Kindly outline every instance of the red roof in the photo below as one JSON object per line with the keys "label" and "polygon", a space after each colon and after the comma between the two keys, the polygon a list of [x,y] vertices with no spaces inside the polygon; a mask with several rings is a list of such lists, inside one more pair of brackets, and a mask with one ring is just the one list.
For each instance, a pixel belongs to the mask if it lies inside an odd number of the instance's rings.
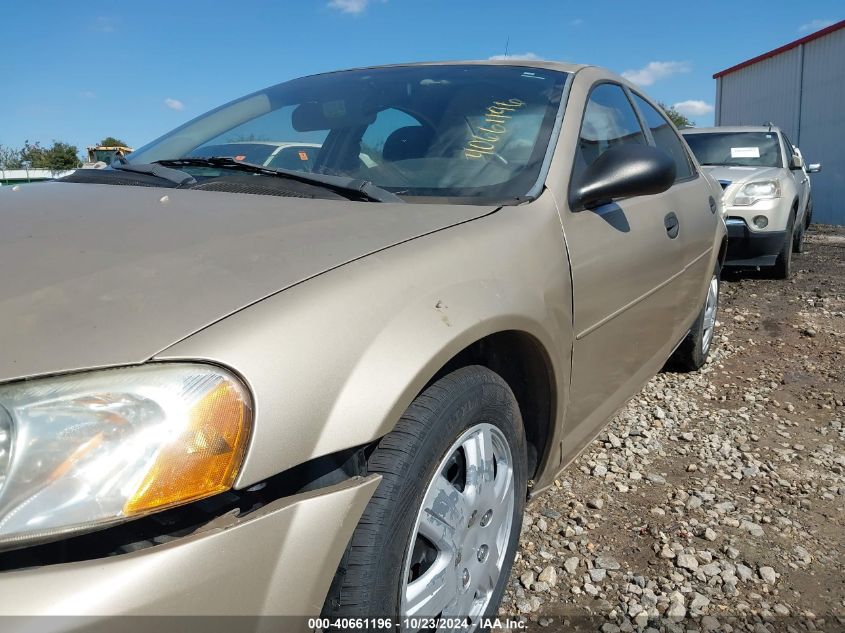
{"label": "red roof", "polygon": [[832,25],[770,51],[716,73],[712,77],[715,79],[731,73],[777,55],[806,43],[814,40],[836,31],[845,27],[845,19]]}

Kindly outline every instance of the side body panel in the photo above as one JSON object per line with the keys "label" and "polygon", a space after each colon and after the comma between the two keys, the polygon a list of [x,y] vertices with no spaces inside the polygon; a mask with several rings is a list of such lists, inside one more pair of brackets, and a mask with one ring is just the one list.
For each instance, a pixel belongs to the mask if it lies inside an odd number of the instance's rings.
{"label": "side body panel", "polygon": [[[562,420],[569,387],[572,307],[569,270],[558,216],[552,197],[547,193],[531,204],[505,208],[484,218],[402,244],[324,274],[266,300],[184,340],[159,354],[156,359],[206,359],[231,367],[245,377],[254,393],[257,408],[253,438],[236,486],[246,486],[313,458],[373,441],[390,431],[412,400],[443,365],[468,345],[495,332],[514,330],[530,335],[545,348],[552,365],[555,420]],[[546,454],[545,461],[555,471],[561,460],[558,452]],[[551,446],[558,446],[559,423]]]}
{"label": "side body panel", "polygon": [[640,101],[634,100],[644,126],[648,129],[652,144],[671,153],[671,144],[673,140],[682,148],[691,173],[685,178],[682,173],[671,189],[664,194],[678,217],[680,229],[678,239],[681,253],[682,277],[676,306],[682,321],[680,336],[684,336],[697,316],[704,301],[721,241],[715,242],[716,251],[714,255],[714,237],[722,220],[720,200],[723,192],[720,186],[704,176],[692,152],[674,126],[664,114],[661,119],[671,128],[661,131],[659,136],[649,127],[644,107],[650,106],[652,110],[660,115],[662,107],[637,91]]}
{"label": "side body panel", "polygon": [[[809,182],[809,177],[800,151],[794,146],[789,138],[782,132],[780,136],[782,141],[784,163],[787,167],[790,179],[794,182],[799,201],[796,222],[797,227],[804,221],[810,189]],[[792,170],[789,167],[793,156],[798,156],[802,163],[801,168]]]}
{"label": "side body panel", "polygon": [[680,239],[670,239],[664,224],[664,217],[675,210],[671,192],[622,200],[591,210],[572,211],[567,204],[569,181],[584,105],[595,82],[606,78],[606,74],[596,69],[585,69],[577,74],[572,87],[561,142],[569,151],[559,151],[552,187],[559,205],[570,258],[573,281],[573,325],[575,335],[570,399],[565,424],[564,461],[572,457],[599,432],[605,422],[663,363],[678,339],[686,314],[676,304],[682,293],[683,256]]}
{"label": "side body panel", "polygon": [[675,184],[669,193],[671,202],[680,220],[680,236],[683,271],[677,306],[682,319],[680,335],[675,342],[677,343],[690,327],[702,307],[718,253],[719,242],[714,244],[714,237],[717,233],[718,225],[722,220],[717,196],[722,192],[713,192],[707,180],[699,174],[697,178]]}
{"label": "side body panel", "polygon": [[[624,200],[590,211],[572,211],[567,204],[569,181],[584,105],[592,86],[603,78],[626,85],[623,79],[590,67],[575,74],[558,148],[547,183],[558,203],[571,262],[574,295],[573,332],[575,336],[570,397],[564,428],[561,466],[567,464],[601,431],[608,419],[660,369],[692,324],[700,308],[725,230],[717,199],[717,212],[712,214],[708,199],[711,189],[703,176],[679,183],[663,194]],[[680,217],[680,235],[674,240],[668,239],[663,220],[670,210]]]}
{"label": "side body panel", "polygon": [[808,179],[803,167],[800,169],[791,169],[790,165],[794,155],[799,155],[795,151],[791,142],[783,132],[778,133],[781,142],[784,171],[783,179],[791,184],[790,189],[793,189],[798,201],[796,215],[795,225],[800,226],[803,221],[809,192]]}

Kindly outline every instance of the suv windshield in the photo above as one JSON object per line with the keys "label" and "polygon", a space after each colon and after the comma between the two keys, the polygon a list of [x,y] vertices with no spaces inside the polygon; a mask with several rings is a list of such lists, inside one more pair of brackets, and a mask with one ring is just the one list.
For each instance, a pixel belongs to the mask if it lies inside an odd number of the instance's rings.
{"label": "suv windshield", "polygon": [[[512,66],[480,65],[418,65],[337,72],[292,80],[244,97],[201,116],[132,153],[129,163],[142,164],[182,158],[222,156],[269,167],[360,179],[404,197],[439,197],[506,200],[524,197],[538,179],[554,125],[567,73]],[[209,176],[208,167],[179,167],[184,171]]]}
{"label": "suv windshield", "polygon": [[743,166],[758,167],[783,167],[777,132],[703,132],[684,134],[684,137],[700,164],[707,165]]}

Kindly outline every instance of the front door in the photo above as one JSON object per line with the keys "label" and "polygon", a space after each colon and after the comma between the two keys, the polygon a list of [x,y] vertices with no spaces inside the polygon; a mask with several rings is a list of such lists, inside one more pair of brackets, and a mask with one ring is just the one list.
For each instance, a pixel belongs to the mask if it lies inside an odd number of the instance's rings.
{"label": "front door", "polygon": [[[608,416],[640,388],[643,383],[658,370],[676,342],[681,323],[677,302],[683,261],[676,224],[677,217],[670,190],[662,194],[625,199],[590,210],[564,210],[562,220],[572,271],[574,341],[571,386],[566,425],[571,440],[564,448],[564,459],[570,457],[595,436]],[[606,150],[619,144],[648,142],[627,95],[620,85],[601,82],[591,90],[583,117],[576,155],[573,181]]]}

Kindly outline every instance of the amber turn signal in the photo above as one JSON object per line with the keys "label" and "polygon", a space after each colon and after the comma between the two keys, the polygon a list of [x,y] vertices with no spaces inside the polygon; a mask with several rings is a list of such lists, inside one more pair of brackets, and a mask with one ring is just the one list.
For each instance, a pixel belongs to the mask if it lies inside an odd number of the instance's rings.
{"label": "amber turn signal", "polygon": [[250,410],[242,392],[232,382],[221,382],[191,407],[187,413],[187,427],[163,447],[137,490],[124,506],[124,514],[130,515],[159,510],[212,495],[229,489],[233,484],[244,455],[248,438]]}

